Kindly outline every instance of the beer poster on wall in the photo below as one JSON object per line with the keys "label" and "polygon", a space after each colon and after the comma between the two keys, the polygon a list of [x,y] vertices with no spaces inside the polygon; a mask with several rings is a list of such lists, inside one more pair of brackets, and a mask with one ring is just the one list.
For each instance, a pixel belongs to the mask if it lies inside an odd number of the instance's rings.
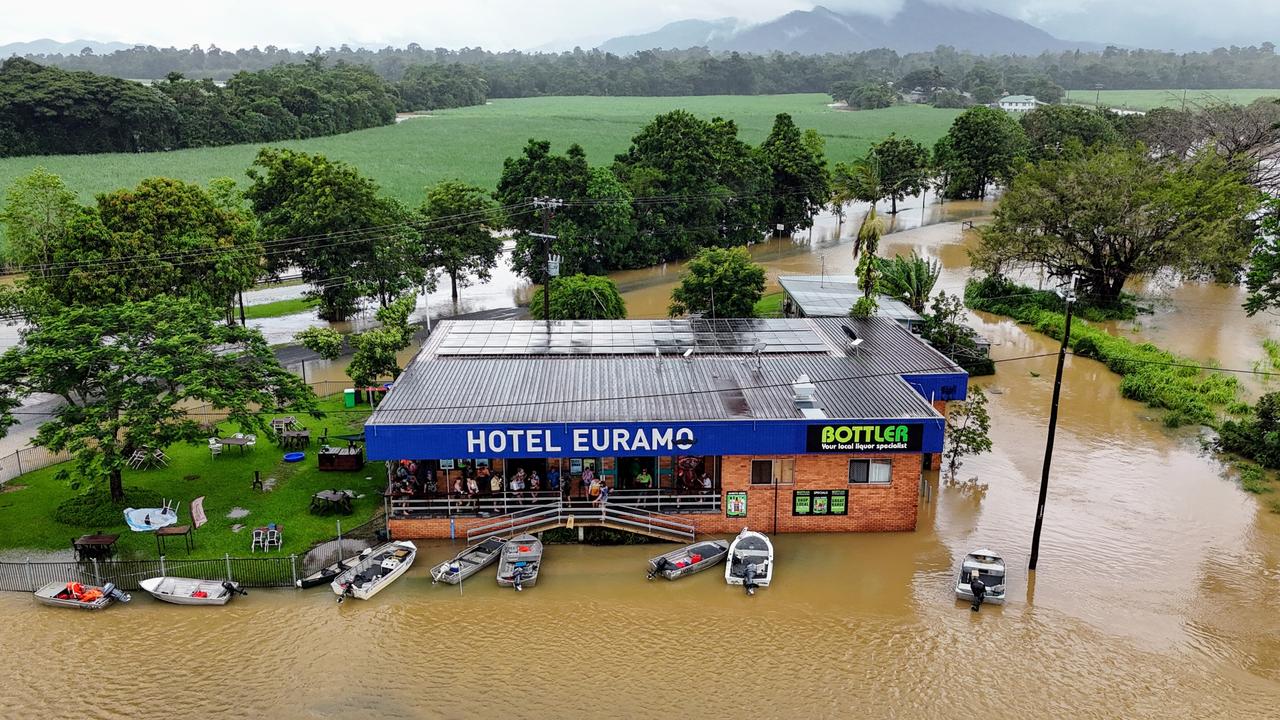
{"label": "beer poster on wall", "polygon": [[726,493],[726,516],[731,518],[746,517],[747,513],[747,492],[743,491],[732,491]]}
{"label": "beer poster on wall", "polygon": [[842,515],[847,515],[847,490],[795,490],[793,494],[793,516]]}

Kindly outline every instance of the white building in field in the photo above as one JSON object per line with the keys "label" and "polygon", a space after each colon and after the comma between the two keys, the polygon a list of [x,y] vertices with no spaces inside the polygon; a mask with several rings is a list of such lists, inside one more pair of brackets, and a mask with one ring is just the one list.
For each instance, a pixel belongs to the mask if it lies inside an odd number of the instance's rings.
{"label": "white building in field", "polygon": [[1032,110],[1039,106],[1048,104],[1037,100],[1034,96],[1026,95],[1009,95],[998,100],[997,105],[1000,109],[1014,113],[1024,113]]}

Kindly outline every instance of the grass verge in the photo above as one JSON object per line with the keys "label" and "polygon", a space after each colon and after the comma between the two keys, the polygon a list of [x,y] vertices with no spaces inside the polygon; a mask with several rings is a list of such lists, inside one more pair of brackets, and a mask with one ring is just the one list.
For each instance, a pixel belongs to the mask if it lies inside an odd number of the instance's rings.
{"label": "grass verge", "polygon": [[[184,445],[167,448],[171,462],[164,468],[124,472],[126,491],[144,500],[160,497],[181,502],[179,512],[180,524],[190,522],[190,500],[203,495],[208,523],[195,532],[195,549],[191,557],[221,557],[225,552],[234,556],[249,554],[252,528],[274,522],[284,526],[283,553],[302,553],[317,542],[334,537],[336,516],[317,516],[308,512],[312,494],[325,489],[351,489],[364,496],[354,501],[355,513],[340,518],[347,529],[369,520],[381,507],[385,478],[381,463],[372,463],[360,472],[320,472],[316,463],[317,441],[306,449],[307,457],[300,463],[283,463],[281,450],[263,437],[256,448],[242,453],[228,446],[219,457],[212,457],[206,447]],[[121,535],[117,547],[121,558],[152,558],[158,553],[153,535],[129,531],[119,510],[96,499],[76,502],[78,494],[54,476],[61,466],[53,466],[23,475],[13,481],[24,488],[0,494],[0,550],[30,549],[43,551],[69,549],[73,537],[100,530]],[[298,418],[318,438],[326,428],[330,435],[359,432],[367,415],[342,412],[342,396],[323,399],[321,406],[328,414],[324,419]],[[267,493],[250,488],[256,469],[264,480],[275,478],[275,488]],[[180,540],[167,543],[170,557],[187,557]],[[243,518],[226,517],[236,507],[249,511]],[[54,515],[63,506],[62,516],[74,522],[60,522]],[[237,430],[225,425],[218,431],[223,435]],[[235,524],[247,526],[238,533],[231,530]],[[68,515],[68,508],[75,508],[77,515]]]}
{"label": "grass verge", "polygon": [[785,296],[785,292],[779,291],[763,295],[756,303],[754,307],[755,316],[768,318],[775,317],[782,317],[782,308]]}
{"label": "grass verge", "polygon": [[311,298],[295,298],[253,305],[245,306],[245,316],[246,320],[272,318],[301,313],[315,308],[319,305],[318,300]]}

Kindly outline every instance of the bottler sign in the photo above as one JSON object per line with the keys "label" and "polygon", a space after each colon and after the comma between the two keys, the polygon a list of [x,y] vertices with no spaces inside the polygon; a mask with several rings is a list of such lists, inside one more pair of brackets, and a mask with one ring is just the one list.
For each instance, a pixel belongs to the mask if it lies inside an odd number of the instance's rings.
{"label": "bottler sign", "polygon": [[807,428],[806,447],[807,452],[919,452],[923,447],[924,425],[909,423],[837,424],[812,425]]}

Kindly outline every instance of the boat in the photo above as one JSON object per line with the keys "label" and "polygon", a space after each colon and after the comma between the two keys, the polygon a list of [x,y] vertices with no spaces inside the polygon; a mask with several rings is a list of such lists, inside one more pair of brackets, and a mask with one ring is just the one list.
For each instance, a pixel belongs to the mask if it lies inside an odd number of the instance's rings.
{"label": "boat", "polygon": [[957,599],[972,603],[975,599],[970,586],[973,572],[978,572],[978,577],[987,588],[982,602],[994,604],[1003,604],[1006,598],[1005,577],[1006,566],[1002,558],[989,549],[980,548],[966,555],[960,569],[955,591]]}
{"label": "boat", "polygon": [[365,553],[357,563],[337,576],[330,584],[340,604],[348,595],[363,600],[371,598],[408,570],[416,556],[416,546],[408,541],[394,541],[382,545]]}
{"label": "boat", "polygon": [[239,584],[231,581],[197,579],[161,576],[140,581],[139,586],[158,600],[181,605],[224,605],[235,595],[248,595]]}
{"label": "boat", "polygon": [[132,596],[120,590],[111,582],[100,587],[83,585],[76,582],[52,582],[34,592],[35,599],[42,604],[59,607],[68,607],[89,610],[102,610],[115,601],[128,603]]}
{"label": "boat", "polygon": [[774,549],[767,535],[744,528],[729,547],[725,576],[727,584],[744,586],[748,595],[753,595],[757,587],[767,587],[770,583],[773,569]]}
{"label": "boat", "polygon": [[295,584],[298,588],[307,589],[330,583],[339,575],[357,564],[370,550],[366,549],[362,553],[343,559],[324,567],[319,570],[296,581]]}
{"label": "boat", "polygon": [[502,551],[497,574],[497,584],[502,587],[513,587],[518,591],[535,585],[539,574],[543,548],[543,543],[532,535],[524,534],[515,537],[508,541]]}
{"label": "boat", "polygon": [[649,560],[649,571],[647,578],[652,579],[660,575],[670,581],[710,568],[722,562],[728,553],[729,542],[725,540],[713,540],[691,544]]}
{"label": "boat", "polygon": [[507,542],[501,538],[489,538],[481,543],[468,547],[452,559],[439,564],[430,570],[433,583],[443,582],[456,585],[495,562],[498,558]]}

